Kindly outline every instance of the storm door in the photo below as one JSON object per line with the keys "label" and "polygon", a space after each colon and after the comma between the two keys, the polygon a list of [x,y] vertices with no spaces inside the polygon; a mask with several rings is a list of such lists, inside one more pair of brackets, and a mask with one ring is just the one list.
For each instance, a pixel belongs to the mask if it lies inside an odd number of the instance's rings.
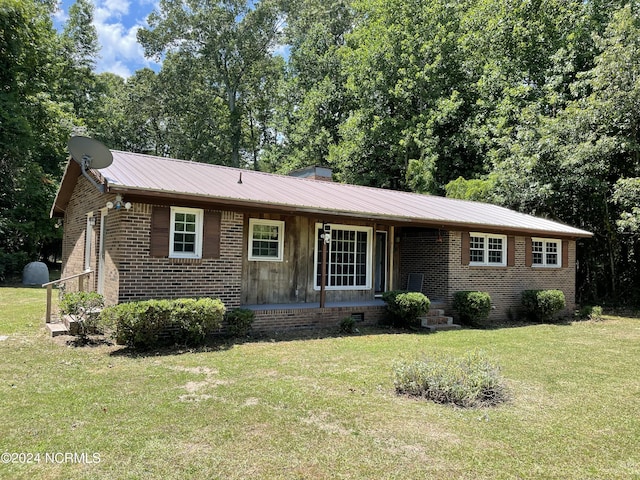
{"label": "storm door", "polygon": [[388,264],[388,246],[387,231],[376,231],[375,240],[375,257],[374,259],[375,293],[381,293],[387,290]]}

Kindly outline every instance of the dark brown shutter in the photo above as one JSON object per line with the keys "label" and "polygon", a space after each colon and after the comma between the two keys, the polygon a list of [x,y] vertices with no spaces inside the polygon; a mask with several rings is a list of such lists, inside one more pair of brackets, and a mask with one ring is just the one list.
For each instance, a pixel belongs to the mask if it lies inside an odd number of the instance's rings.
{"label": "dark brown shutter", "polygon": [[171,215],[170,208],[168,207],[153,207],[151,219],[150,246],[150,256],[155,257],[168,257],[169,253],[169,243]]}
{"label": "dark brown shutter", "polygon": [[469,265],[470,261],[470,236],[469,232],[462,232],[461,237],[461,265]]}
{"label": "dark brown shutter", "polygon": [[533,263],[532,239],[531,237],[526,237],[525,240],[525,266],[527,267],[531,267]]}
{"label": "dark brown shutter", "polygon": [[220,258],[220,246],[221,214],[218,212],[204,211],[204,226],[203,233],[204,231],[203,246],[203,258]]}
{"label": "dark brown shutter", "polygon": [[569,241],[563,239],[562,244],[562,267],[566,269],[569,265]]}
{"label": "dark brown shutter", "polygon": [[513,236],[508,236],[507,239],[507,266],[515,266],[515,237]]}

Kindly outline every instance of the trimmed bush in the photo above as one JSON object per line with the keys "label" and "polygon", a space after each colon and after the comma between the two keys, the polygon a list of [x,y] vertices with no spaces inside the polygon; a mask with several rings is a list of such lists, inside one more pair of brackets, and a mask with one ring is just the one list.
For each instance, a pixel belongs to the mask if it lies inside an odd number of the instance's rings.
{"label": "trimmed bush", "polygon": [[488,359],[485,353],[481,351],[474,351],[460,358],[445,356],[436,356],[419,361],[398,363],[394,368],[394,384],[396,393],[424,398],[438,403],[451,404],[463,407],[472,407],[491,406],[506,401],[508,397],[508,393],[498,365]]}
{"label": "trimmed bush", "polygon": [[173,300],[151,300],[127,303],[105,308],[100,314],[100,323],[111,330],[116,342],[136,348],[145,349],[177,344],[183,344],[192,346],[202,344],[208,334],[212,333],[221,326],[225,310],[224,304],[218,299],[205,298],[197,299],[186,298]]}
{"label": "trimmed bush", "polygon": [[530,319],[542,322],[548,322],[552,320],[555,314],[561,311],[566,307],[566,303],[564,293],[559,290],[526,290],[522,292],[522,304],[527,315]]}
{"label": "trimmed bush", "polygon": [[253,322],[255,318],[255,314],[252,310],[240,308],[235,308],[235,309],[228,311],[225,316],[227,324],[227,330],[230,335],[234,337],[243,337],[247,336],[252,327]]}
{"label": "trimmed bush", "polygon": [[405,328],[409,327],[420,326],[419,317],[427,313],[430,305],[430,300],[423,294],[419,292],[410,292],[398,290],[383,293],[382,298],[387,304],[387,311],[390,322],[393,326]]}
{"label": "trimmed bush", "polygon": [[487,319],[491,310],[491,298],[489,293],[477,291],[459,291],[454,293],[453,300],[453,307],[458,313],[462,322],[468,324],[475,325],[481,323]]}

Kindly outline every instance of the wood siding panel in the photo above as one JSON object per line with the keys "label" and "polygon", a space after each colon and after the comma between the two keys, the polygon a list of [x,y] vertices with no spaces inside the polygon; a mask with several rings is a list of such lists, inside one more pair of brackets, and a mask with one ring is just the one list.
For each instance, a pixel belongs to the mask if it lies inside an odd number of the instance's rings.
{"label": "wood siding panel", "polygon": [[168,257],[169,253],[169,241],[170,231],[171,213],[169,207],[153,207],[151,219],[150,246],[150,256],[155,257]]}

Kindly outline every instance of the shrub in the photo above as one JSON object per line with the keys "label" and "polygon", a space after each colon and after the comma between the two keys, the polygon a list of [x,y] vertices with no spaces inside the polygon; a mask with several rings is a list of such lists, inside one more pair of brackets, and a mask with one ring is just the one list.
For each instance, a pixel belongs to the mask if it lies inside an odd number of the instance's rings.
{"label": "shrub", "polygon": [[419,292],[408,292],[399,290],[395,291],[384,292],[382,298],[387,304],[387,312],[392,325],[399,327],[408,327],[419,326],[419,317],[427,313],[430,305],[430,300],[423,294]]}
{"label": "shrub", "polygon": [[563,292],[559,290],[526,290],[522,292],[522,304],[526,313],[530,319],[536,320],[542,322],[547,322],[552,320],[554,315],[564,309],[566,305],[565,297]]}
{"label": "shrub", "polygon": [[78,333],[82,338],[91,332],[95,331],[98,323],[99,310],[104,307],[104,297],[100,294],[96,292],[90,292],[81,291],[75,292],[63,293],[60,298],[59,303],[60,314],[69,315],[78,322],[79,329]]}
{"label": "shrub", "polygon": [[252,327],[253,322],[255,318],[255,314],[252,310],[240,308],[236,308],[226,313],[227,330],[230,335],[236,337],[246,337]]}
{"label": "shrub", "polygon": [[452,404],[463,407],[473,407],[494,405],[508,400],[508,392],[504,381],[500,374],[500,367],[489,360],[483,351],[474,351],[460,358],[445,356],[437,356],[419,361],[398,363],[394,368],[394,384],[396,393],[422,397],[438,403]]}
{"label": "shrub", "polygon": [[341,320],[339,325],[339,329],[341,333],[351,334],[355,332],[357,332],[356,324],[356,320],[351,316],[346,316],[348,317],[345,317]]}
{"label": "shrub", "polygon": [[581,319],[586,319],[595,321],[599,321],[603,320],[603,310],[601,306],[583,306],[579,311],[577,316]]}
{"label": "shrub", "polygon": [[453,307],[458,313],[462,322],[473,325],[481,323],[487,319],[491,310],[491,298],[489,293],[476,291],[459,291],[454,293],[453,302]]}
{"label": "shrub", "polygon": [[175,344],[196,345],[203,343],[207,335],[220,328],[225,310],[224,304],[218,299],[205,298],[197,299],[186,298],[173,300],[151,300],[121,304],[104,309],[100,316],[100,323],[111,330],[116,342],[136,348],[146,349]]}

